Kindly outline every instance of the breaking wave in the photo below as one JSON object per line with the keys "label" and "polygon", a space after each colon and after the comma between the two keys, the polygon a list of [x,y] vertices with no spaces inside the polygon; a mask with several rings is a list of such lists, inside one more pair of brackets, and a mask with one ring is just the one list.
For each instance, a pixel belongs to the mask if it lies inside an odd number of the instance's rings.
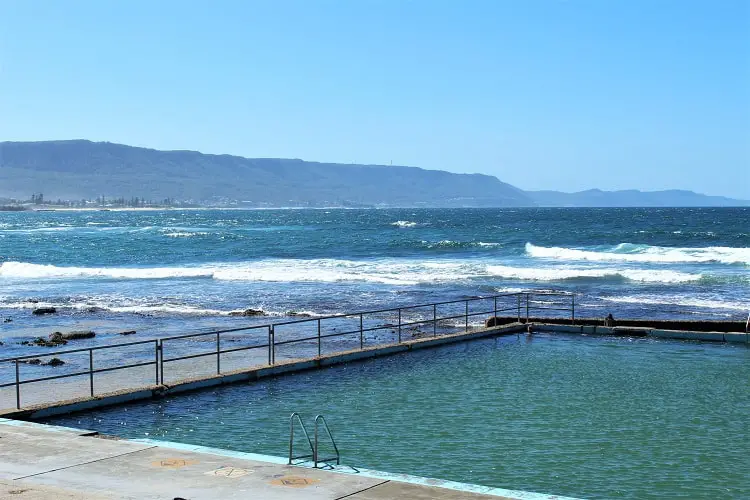
{"label": "breaking wave", "polygon": [[521,268],[502,266],[488,266],[488,269],[493,275],[523,280],[542,281],[557,281],[592,278],[605,279],[621,279],[637,282],[672,283],[683,283],[697,281],[702,278],[702,274],[693,274],[667,270],[617,269],[604,268],[600,269],[550,268]]}
{"label": "breaking wave", "polygon": [[719,247],[687,248],[653,246],[622,243],[608,249],[598,250],[588,250],[559,247],[544,247],[526,243],[525,249],[527,255],[536,258],[577,261],[600,261],[646,263],[705,263],[716,262],[724,264],[741,264],[750,265],[750,248]]}
{"label": "breaking wave", "polygon": [[416,222],[403,220],[399,220],[392,223],[391,224],[392,226],[396,226],[402,228],[406,228],[418,226]]}
{"label": "breaking wave", "polygon": [[230,281],[283,282],[364,282],[394,285],[413,285],[424,283],[464,282],[468,280],[495,278],[536,281],[556,281],[582,279],[613,280],[627,280],[637,282],[672,283],[683,283],[697,281],[703,278],[702,274],[663,270],[621,268],[519,267],[496,265],[486,260],[458,259],[447,260],[385,259],[355,261],[335,259],[271,259],[251,262],[204,265],[192,267],[130,268],[104,267],[91,268],[77,267],[64,267],[16,262],[6,262],[0,265],[0,279],[164,279],[201,278]]}
{"label": "breaking wave", "polygon": [[0,277],[9,278],[43,279],[48,278],[103,278],[126,279],[154,279],[211,277],[213,273],[209,269],[182,267],[144,268],[108,268],[60,267],[51,265],[35,264],[19,262],[5,262],[0,265]]}
{"label": "breaking wave", "polygon": [[608,302],[632,304],[666,305],[692,307],[711,309],[720,309],[735,310],[745,312],[750,310],[750,302],[730,301],[684,297],[666,296],[625,296],[621,297],[602,297],[601,299]]}

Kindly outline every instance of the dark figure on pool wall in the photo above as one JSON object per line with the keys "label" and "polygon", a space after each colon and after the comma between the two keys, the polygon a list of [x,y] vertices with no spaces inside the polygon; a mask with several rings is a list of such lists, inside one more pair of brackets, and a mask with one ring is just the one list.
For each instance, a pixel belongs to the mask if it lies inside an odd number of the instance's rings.
{"label": "dark figure on pool wall", "polygon": [[614,327],[615,325],[615,321],[613,316],[610,312],[604,320],[604,326],[607,327]]}

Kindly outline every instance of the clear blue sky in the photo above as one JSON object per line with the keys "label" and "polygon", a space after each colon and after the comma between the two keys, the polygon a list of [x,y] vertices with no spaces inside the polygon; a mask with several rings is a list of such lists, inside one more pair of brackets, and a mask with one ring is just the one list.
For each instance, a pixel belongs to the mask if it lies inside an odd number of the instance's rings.
{"label": "clear blue sky", "polygon": [[185,149],[259,157],[290,157],[322,161],[394,164],[489,174],[526,189],[650,189],[681,188],[750,199],[750,0],[569,0],[409,1],[405,0],[141,1],[68,1],[0,0],[0,140],[37,140],[83,138],[165,149]]}

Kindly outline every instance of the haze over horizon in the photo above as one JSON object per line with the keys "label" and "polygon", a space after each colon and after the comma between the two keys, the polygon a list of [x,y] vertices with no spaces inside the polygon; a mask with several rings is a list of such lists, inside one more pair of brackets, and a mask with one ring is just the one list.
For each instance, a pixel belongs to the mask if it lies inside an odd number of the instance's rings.
{"label": "haze over horizon", "polygon": [[742,199],[750,198],[750,8],[747,2],[555,2],[338,2],[332,1],[222,2],[220,8],[165,1],[155,5],[142,1],[113,6],[88,0],[69,5],[51,1],[7,2],[0,10],[0,141],[88,139],[166,150],[190,150],[255,158],[299,158],[309,161],[410,166],[491,175],[526,190],[681,189]]}

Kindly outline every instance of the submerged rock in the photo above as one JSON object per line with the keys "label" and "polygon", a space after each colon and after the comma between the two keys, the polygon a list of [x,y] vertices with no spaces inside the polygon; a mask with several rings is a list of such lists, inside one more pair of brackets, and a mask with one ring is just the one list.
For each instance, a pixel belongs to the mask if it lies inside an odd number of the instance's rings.
{"label": "submerged rock", "polygon": [[243,311],[233,311],[229,313],[229,316],[242,316],[246,317],[253,316],[264,316],[267,314],[262,310],[251,309],[247,309]]}
{"label": "submerged rock", "polygon": [[123,336],[136,334],[137,332],[134,330],[128,330],[130,331],[125,331],[119,332],[119,335],[123,335]]}
{"label": "submerged rock", "polygon": [[67,340],[63,339],[61,332],[56,332],[48,337],[50,338],[39,337],[33,340],[27,340],[20,343],[22,345],[31,345],[43,347],[55,347],[67,344]]}
{"label": "submerged rock", "polygon": [[44,362],[38,358],[27,359],[18,361],[21,363],[32,365],[47,366],[60,366],[66,363],[59,358],[55,357],[46,362]]}
{"label": "submerged rock", "polygon": [[37,308],[32,311],[32,314],[37,315],[55,314],[57,312],[56,308],[52,307],[43,307],[41,308]]}
{"label": "submerged rock", "polygon": [[9,323],[13,321],[13,319],[9,317],[5,317],[7,318],[4,318],[3,322],[5,323]]}
{"label": "submerged rock", "polygon": [[293,311],[288,311],[286,314],[287,316],[292,317],[308,318],[312,317],[312,315],[308,313]]}
{"label": "submerged rock", "polygon": [[67,340],[74,340],[94,338],[96,334],[92,331],[88,330],[83,330],[79,331],[73,331],[65,333],[55,332],[49,337],[52,338],[52,336],[60,334],[62,339]]}

